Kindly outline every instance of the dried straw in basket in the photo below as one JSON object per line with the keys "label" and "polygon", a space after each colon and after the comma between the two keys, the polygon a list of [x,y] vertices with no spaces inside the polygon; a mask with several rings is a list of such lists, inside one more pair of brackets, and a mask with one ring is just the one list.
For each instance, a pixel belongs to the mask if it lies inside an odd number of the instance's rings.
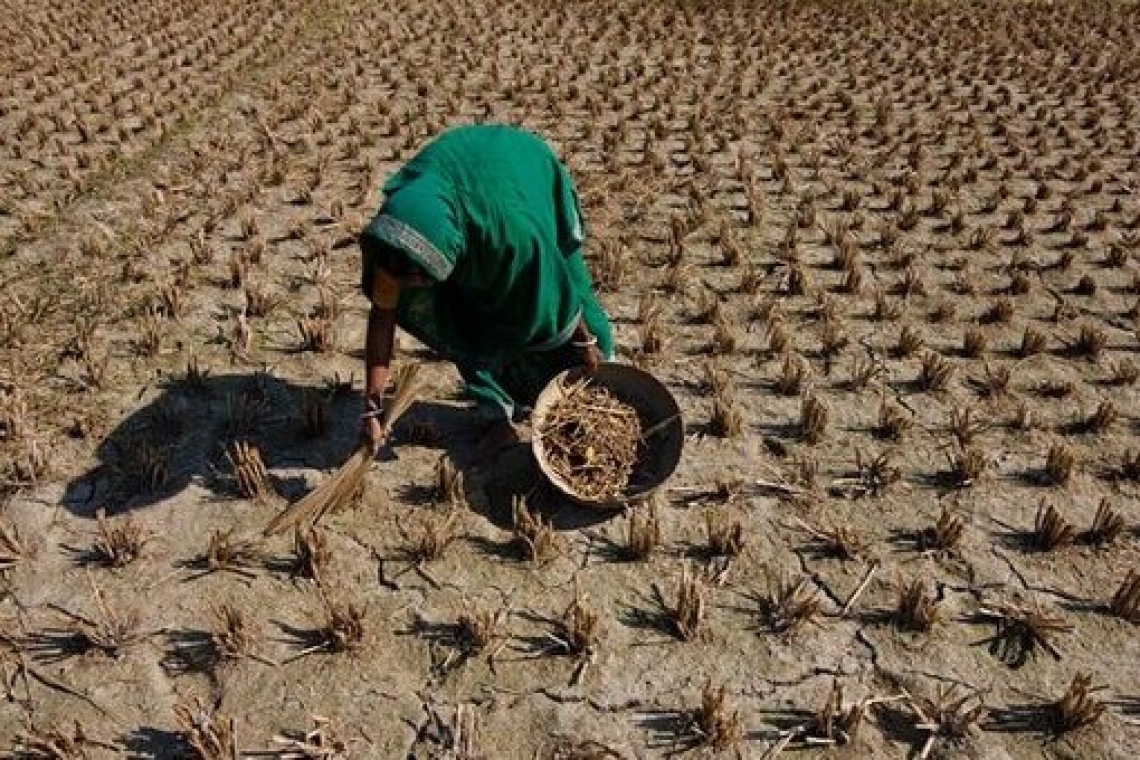
{"label": "dried straw in basket", "polygon": [[[323,484],[287,508],[273,519],[263,533],[268,536],[294,530],[303,523],[307,522],[314,525],[328,512],[341,506],[358,491],[370,467],[375,452],[369,445],[361,445],[345,463]],[[398,419],[415,401],[422,389],[418,381],[419,366],[413,364],[400,367],[394,374],[395,392],[387,399],[381,418],[381,426],[387,434]]]}
{"label": "dried straw in basket", "polygon": [[588,378],[564,387],[562,396],[550,407],[536,431],[545,447],[548,466],[582,498],[597,500],[618,496],[628,487],[638,461],[644,437],[640,418],[634,408],[617,398],[606,389],[592,384]]}

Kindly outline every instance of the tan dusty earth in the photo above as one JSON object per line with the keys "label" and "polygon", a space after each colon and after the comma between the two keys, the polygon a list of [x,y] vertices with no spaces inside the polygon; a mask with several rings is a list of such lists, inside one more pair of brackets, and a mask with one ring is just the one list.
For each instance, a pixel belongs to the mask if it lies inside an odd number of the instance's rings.
{"label": "tan dusty earth", "polygon": [[[670,756],[1131,757],[1140,749],[1140,638],[1126,583],[1140,565],[1140,404],[1137,397],[1140,213],[1140,13],[1134,3],[399,2],[243,0],[43,3],[20,0],[0,13],[0,689],[0,750],[14,757],[650,758]],[[352,450],[359,425],[364,313],[354,235],[378,203],[381,180],[441,128],[474,120],[522,123],[548,138],[573,169],[587,214],[589,259],[616,328],[621,360],[645,365],[673,389],[687,417],[686,456],[656,507],[662,540],[644,561],[630,557],[627,533],[652,507],[619,514],[582,512],[535,493],[531,504],[558,529],[552,551],[530,562],[512,532],[510,493],[537,485],[524,455],[477,467],[474,429],[454,369],[404,339],[398,361],[421,363],[428,387],[370,473],[360,501],[320,523],[330,557],[317,582],[298,577],[292,538],[257,539],[277,509],[322,481]],[[226,453],[237,440],[257,446],[273,493],[244,499]],[[149,535],[140,557],[112,569],[96,549],[100,508],[108,529]],[[464,472],[466,505],[448,506],[433,491],[441,456]],[[578,613],[597,615],[593,636],[577,648],[563,623],[578,591]],[[704,605],[683,627],[672,618],[683,573]],[[223,607],[250,628],[242,641],[219,635]],[[1029,645],[1009,616],[1031,613],[1044,638]],[[329,635],[328,607],[364,615]],[[210,563],[211,540],[237,546],[237,560]],[[445,545],[429,562],[416,551],[431,534]],[[914,614],[900,613],[900,597],[914,582]],[[462,617],[491,628],[475,642]],[[725,703],[702,715],[703,691]],[[824,707],[835,684],[843,704]]]}

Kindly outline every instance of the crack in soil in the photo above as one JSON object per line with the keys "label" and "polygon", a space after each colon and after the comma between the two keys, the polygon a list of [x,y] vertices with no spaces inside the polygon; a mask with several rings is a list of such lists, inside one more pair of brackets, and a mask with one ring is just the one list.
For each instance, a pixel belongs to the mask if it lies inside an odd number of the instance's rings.
{"label": "crack in soil", "polygon": [[879,663],[879,653],[877,645],[871,640],[864,629],[857,629],[855,636],[855,640],[864,646],[868,651],[870,658],[872,669],[877,672],[881,670]]}
{"label": "crack in soil", "polygon": [[809,577],[816,585],[832,602],[840,610],[844,609],[845,601],[839,598],[837,594],[833,591],[821,574],[811,568],[809,560],[803,551],[798,550],[794,552],[799,562],[800,566],[801,572]]}

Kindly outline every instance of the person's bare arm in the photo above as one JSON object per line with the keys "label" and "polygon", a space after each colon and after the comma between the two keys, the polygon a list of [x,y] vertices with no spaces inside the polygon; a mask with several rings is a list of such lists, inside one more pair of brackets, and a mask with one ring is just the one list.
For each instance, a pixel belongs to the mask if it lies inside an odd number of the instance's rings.
{"label": "person's bare arm", "polygon": [[383,394],[388,386],[395,331],[395,310],[381,308],[373,304],[369,313],[365,345],[365,394],[367,415],[362,433],[364,440],[375,449],[382,445],[388,431],[383,430],[380,422],[379,413],[382,407]]}

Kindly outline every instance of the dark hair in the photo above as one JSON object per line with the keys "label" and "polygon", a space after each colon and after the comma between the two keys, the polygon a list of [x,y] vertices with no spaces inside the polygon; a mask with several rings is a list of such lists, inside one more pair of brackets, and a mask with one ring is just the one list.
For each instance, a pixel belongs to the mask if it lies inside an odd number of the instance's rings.
{"label": "dark hair", "polygon": [[424,274],[424,270],[412,261],[405,253],[384,241],[365,233],[360,236],[359,243],[364,254],[374,267],[378,267],[397,279],[404,279],[417,274]]}

